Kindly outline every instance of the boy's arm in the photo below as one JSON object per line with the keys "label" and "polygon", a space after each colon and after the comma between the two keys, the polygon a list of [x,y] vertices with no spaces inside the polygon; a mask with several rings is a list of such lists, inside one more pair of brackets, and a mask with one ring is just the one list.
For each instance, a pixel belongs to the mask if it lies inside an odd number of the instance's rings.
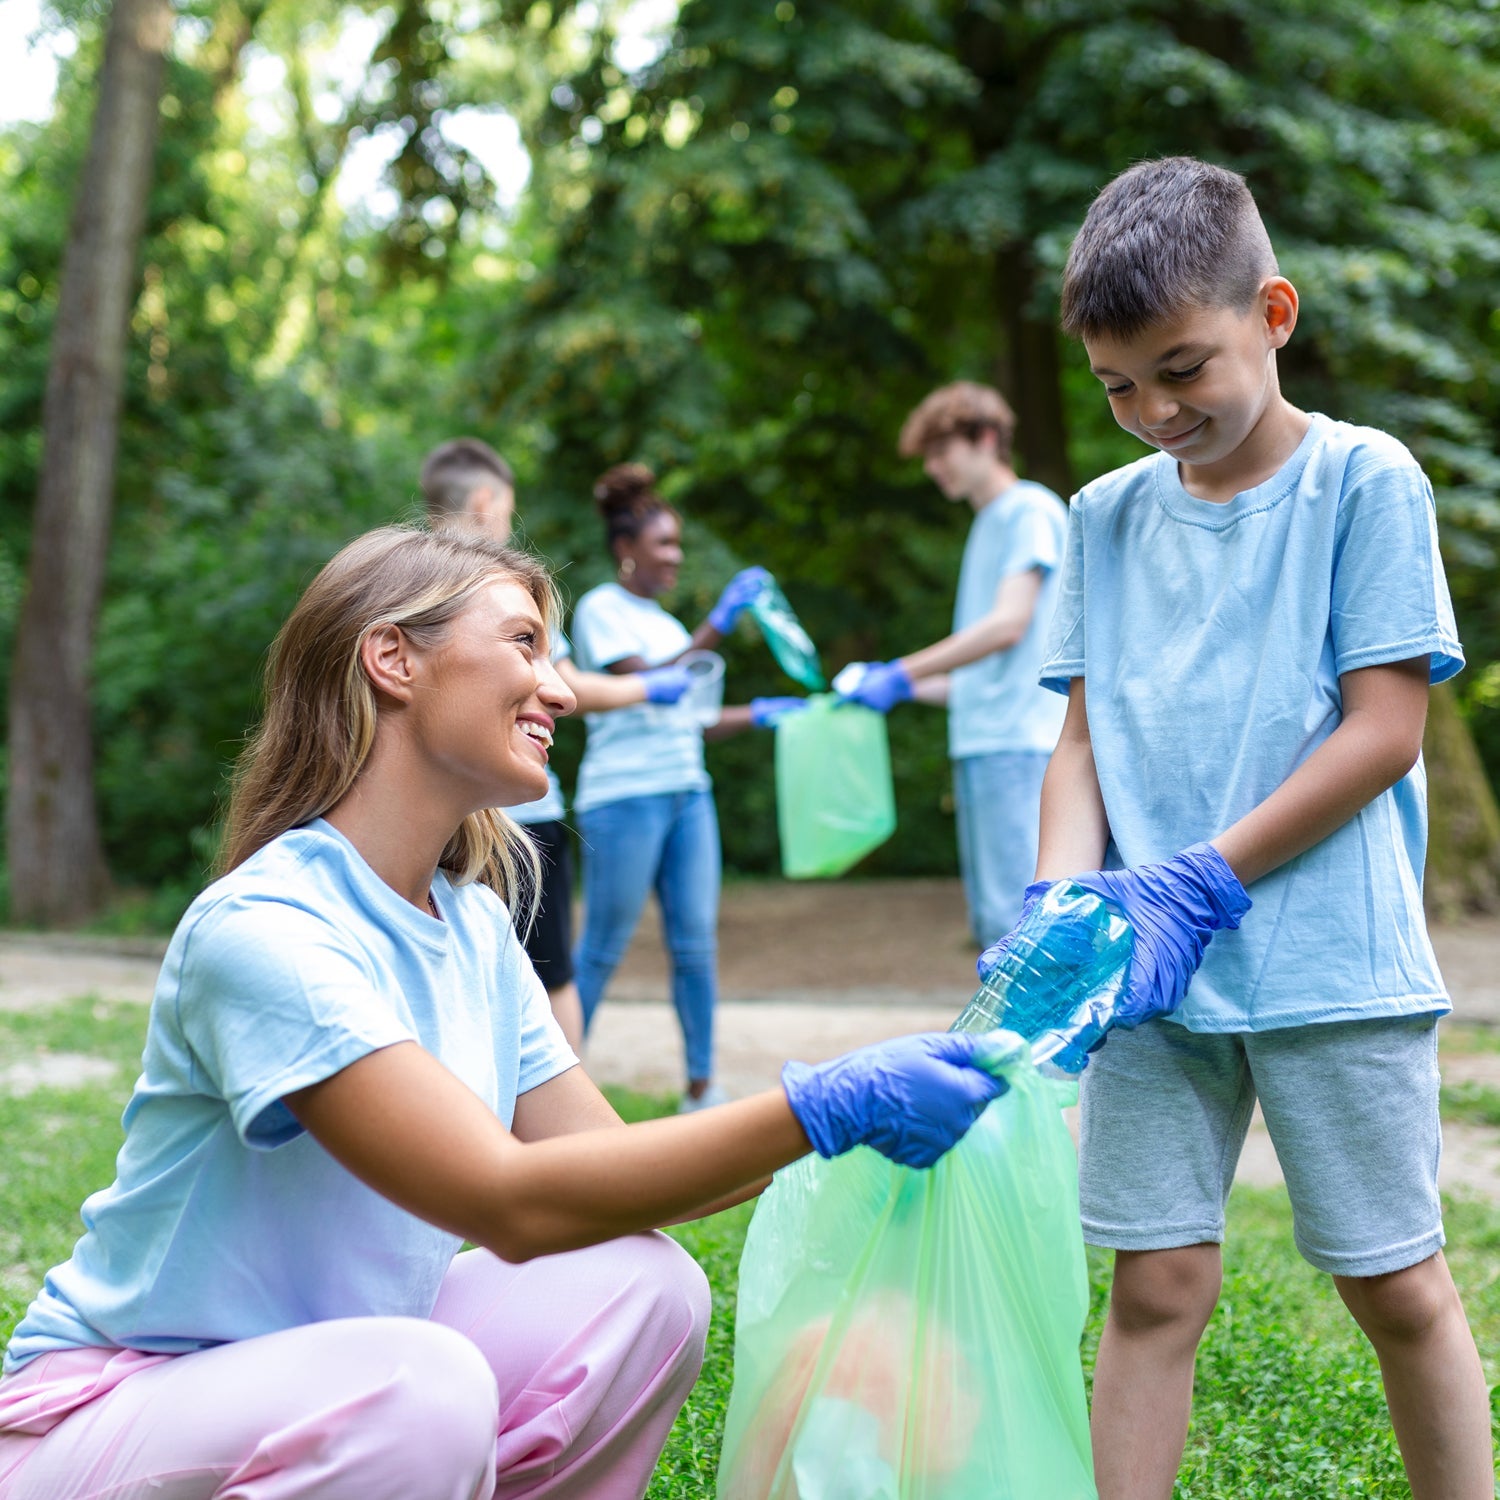
{"label": "boy's arm", "polygon": [[1328,836],[1411,770],[1420,753],[1429,697],[1429,658],[1425,655],[1408,660],[1350,671],[1339,677],[1343,702],[1341,722],[1324,743],[1267,798],[1211,842],[1245,887]]}
{"label": "boy's arm", "polygon": [[1034,616],[1044,577],[1042,569],[1030,569],[1001,579],[991,609],[979,620],[929,646],[900,659],[900,664],[912,682],[948,672],[1014,646],[1025,637]]}
{"label": "boy's arm", "polygon": [[1101,867],[1110,835],[1107,817],[1095,767],[1087,716],[1085,678],[1071,679],[1066,716],[1057,745],[1051,756],[1042,786],[1037,880],[1055,880]]}

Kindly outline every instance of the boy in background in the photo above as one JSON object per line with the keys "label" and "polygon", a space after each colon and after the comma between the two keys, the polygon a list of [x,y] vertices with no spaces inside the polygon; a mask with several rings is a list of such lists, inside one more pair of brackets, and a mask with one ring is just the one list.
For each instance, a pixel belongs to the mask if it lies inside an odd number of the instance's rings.
{"label": "boy in background", "polygon": [[1138,931],[1124,1025],[1095,1056],[1083,1079],[1080,1177],[1085,1238],[1116,1251],[1111,1304],[1096,1365],[1092,1425],[1100,1500],[1168,1500],[1186,1440],[1196,1347],[1219,1296],[1225,1200],[1257,1096],[1285,1175],[1300,1253],[1333,1282],[1378,1355],[1394,1428],[1416,1500],[1493,1500],[1489,1402],[1479,1357],[1442,1253],[1436,1020],[1450,1007],[1424,925],[1425,780],[1419,759],[1429,686],[1463,667],[1438,549],[1432,490],[1408,450],[1387,434],[1299,411],[1279,393],[1276,355],[1294,330],[1299,307],[1241,177],[1190,158],[1135,166],[1101,191],[1071,249],[1062,289],[1063,328],[1081,339],[1120,425],[1160,451],[1087,485],[1072,502],[1066,564],[1041,680],[1068,697],[1067,718],[1043,786],[1039,884],[1068,876],[1121,904]]}
{"label": "boy in background", "polygon": [[834,684],[846,697],[883,712],[908,698],[947,706],[960,862],[972,934],[983,948],[1013,926],[1021,909],[1022,893],[1035,867],[1041,782],[1063,720],[1064,706],[1037,684],[1043,641],[1052,609],[1067,526],[1065,505],[1050,489],[1019,478],[1010,463],[1015,419],[999,391],[971,382],[956,382],[935,390],[914,409],[900,431],[899,452],[922,459],[925,471],[949,501],[966,501],[975,511],[962,559],[951,634],[919,651],[886,663],[857,663]]}
{"label": "boy in background", "polygon": [[[542,882],[534,923],[522,937],[529,957],[548,994],[553,1012],[574,1052],[582,1055],[583,1015],[575,980],[572,931],[573,865],[564,818],[565,806],[560,782],[548,767],[548,794],[535,802],[505,810],[515,822],[525,827],[538,848],[542,866]],[[455,524],[474,526],[501,544],[509,541],[515,509],[514,471],[491,446],[477,439],[465,437],[447,441],[429,452],[421,466],[420,483],[430,525]],[[645,702],[674,703],[686,690],[689,679],[685,668],[668,666],[624,676],[585,672],[573,665],[569,643],[559,633],[553,647],[554,665],[578,700],[577,713],[597,713]]]}

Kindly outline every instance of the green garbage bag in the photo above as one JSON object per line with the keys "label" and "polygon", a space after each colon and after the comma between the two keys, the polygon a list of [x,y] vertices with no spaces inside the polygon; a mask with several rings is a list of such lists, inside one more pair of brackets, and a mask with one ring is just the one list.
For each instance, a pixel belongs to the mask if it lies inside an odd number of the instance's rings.
{"label": "green garbage bag", "polygon": [[1012,1089],[992,1103],[963,1140],[929,1172],[897,1167],[866,1147],[830,1162],[811,1156],[778,1173],[756,1209],[741,1257],[734,1371],[718,1479],[717,1500],[1095,1500],[1079,1344],[1089,1300],[1078,1209],[1075,1151],[1050,1085],[1026,1062],[1009,1073]]}
{"label": "green garbage bag", "polygon": [[783,873],[793,879],[838,876],[893,834],[896,820],[887,731],[883,715],[858,705],[841,703],[828,693],[811,697],[807,710],[785,716],[775,726],[775,756],[778,820]]}

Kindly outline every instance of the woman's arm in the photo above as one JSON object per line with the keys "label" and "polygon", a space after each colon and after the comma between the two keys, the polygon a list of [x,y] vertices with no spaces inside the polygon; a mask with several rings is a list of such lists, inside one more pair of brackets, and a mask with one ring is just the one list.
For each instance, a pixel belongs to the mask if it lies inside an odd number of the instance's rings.
{"label": "woman's arm", "polygon": [[577,698],[577,714],[604,712],[645,702],[647,696],[645,684],[635,672],[641,669],[630,669],[629,675],[620,675],[614,664],[604,673],[583,671],[569,657],[555,663],[558,673]]}
{"label": "woman's arm", "polygon": [[1067,711],[1060,737],[1049,762],[1042,788],[1038,862],[1036,876],[1038,880],[1056,880],[1101,867],[1111,833],[1097,776],[1087,718],[1085,678],[1076,677],[1070,683]]}
{"label": "woman's arm", "polygon": [[[526,1140],[506,1129],[473,1093],[419,1045],[406,1041],[367,1055],[328,1079],[287,1097],[286,1104],[317,1141],[358,1179],[408,1211],[516,1263],[701,1214],[735,1194],[745,1196],[777,1169],[807,1153],[810,1144],[781,1089],[698,1113],[623,1127],[594,1108],[601,1127]],[[537,1130],[561,1095],[516,1110],[519,1129]]]}
{"label": "woman's arm", "polygon": [[1327,837],[1409,772],[1420,754],[1429,698],[1429,658],[1425,655],[1410,660],[1351,671],[1341,675],[1342,719],[1332,733],[1274,792],[1212,842],[1245,887]]}

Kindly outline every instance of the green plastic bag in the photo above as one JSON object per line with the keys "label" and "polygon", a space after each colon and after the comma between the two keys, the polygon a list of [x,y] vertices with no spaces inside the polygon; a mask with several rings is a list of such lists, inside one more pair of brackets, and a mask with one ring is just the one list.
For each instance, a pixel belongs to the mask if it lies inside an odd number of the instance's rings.
{"label": "green plastic bag", "polygon": [[825,685],[817,650],[775,579],[768,575],[751,605],[750,610],[775,658],[785,672],[804,687],[813,691],[822,690]]}
{"label": "green plastic bag", "polygon": [[784,717],[776,724],[775,756],[778,820],[783,873],[793,879],[838,876],[891,836],[897,823],[885,717],[862,706],[839,702],[832,694],[810,697],[808,709]]}
{"label": "green plastic bag", "polygon": [[1089,1298],[1078,1210],[1076,1153],[1049,1083],[1026,1062],[1011,1072],[1011,1091],[992,1103],[964,1139],[930,1171],[901,1168],[866,1147],[830,1162],[810,1156],[779,1172],[756,1208],[741,1260],[734,1374],[718,1478],[717,1500],[1095,1500],[1079,1345]]}

